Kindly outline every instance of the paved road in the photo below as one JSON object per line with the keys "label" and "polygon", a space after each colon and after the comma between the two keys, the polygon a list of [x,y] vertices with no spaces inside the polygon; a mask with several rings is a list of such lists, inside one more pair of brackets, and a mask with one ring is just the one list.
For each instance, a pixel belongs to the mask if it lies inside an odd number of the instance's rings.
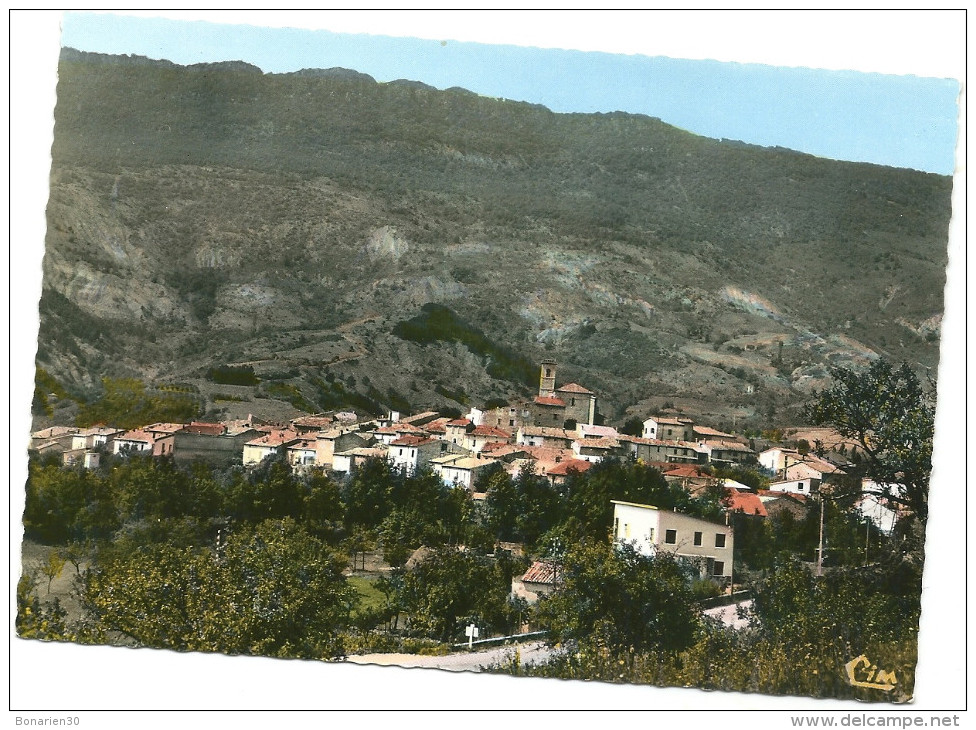
{"label": "paved road", "polygon": [[481,651],[469,652],[462,651],[443,656],[426,656],[407,654],[384,653],[348,656],[346,661],[359,664],[392,665],[396,666],[437,668],[452,671],[481,671],[485,666],[506,661],[518,648],[521,663],[545,662],[556,650],[546,647],[544,642],[531,642],[515,646],[510,645]]}
{"label": "paved road", "polygon": [[738,630],[746,627],[750,625],[750,619],[740,617],[737,612],[740,607],[746,610],[747,612],[751,610],[753,603],[753,599],[748,599],[739,603],[705,610],[703,613],[707,616],[719,619],[727,627]]}
{"label": "paved road", "polygon": [[[393,653],[380,653],[348,656],[346,661],[358,664],[368,664],[390,666],[437,668],[452,671],[469,671],[478,672],[488,665],[507,661],[514,653],[516,646],[511,645],[469,653],[461,651],[444,656],[428,656]],[[746,609],[751,608],[753,600],[749,599],[740,603],[706,610],[704,614],[716,618],[732,629],[740,629],[749,625],[749,619],[738,616],[737,610],[740,606]],[[524,664],[533,662],[542,663],[548,660],[557,650],[546,646],[544,642],[535,641],[517,645],[520,655],[520,661]]]}

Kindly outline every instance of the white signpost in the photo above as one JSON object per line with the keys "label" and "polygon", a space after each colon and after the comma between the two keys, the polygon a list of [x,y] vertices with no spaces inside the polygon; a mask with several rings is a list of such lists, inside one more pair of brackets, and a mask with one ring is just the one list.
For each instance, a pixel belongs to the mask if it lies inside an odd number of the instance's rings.
{"label": "white signpost", "polygon": [[478,637],[479,633],[478,627],[472,623],[467,626],[465,631],[467,636],[469,640],[469,651],[473,650],[473,640]]}

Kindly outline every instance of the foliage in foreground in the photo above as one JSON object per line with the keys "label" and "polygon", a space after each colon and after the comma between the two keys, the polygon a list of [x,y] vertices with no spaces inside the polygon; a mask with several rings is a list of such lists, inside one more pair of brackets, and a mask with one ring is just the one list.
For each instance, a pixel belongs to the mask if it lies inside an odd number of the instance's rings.
{"label": "foliage in foreground", "polygon": [[869,477],[877,485],[871,492],[908,509],[924,525],[928,515],[927,498],[931,471],[934,430],[934,390],[925,391],[917,376],[906,362],[896,368],[885,359],[877,359],[865,372],[835,367],[830,370],[836,384],[819,394],[806,413],[815,424],[833,427],[843,438],[854,440],[865,457],[861,467],[853,473],[859,485],[861,476]]}
{"label": "foliage in foreground", "polygon": [[168,649],[286,657],[327,658],[343,654],[339,633],[348,622],[353,592],[342,577],[345,559],[290,519],[266,522],[233,534],[216,549],[183,548],[159,543],[102,562],[83,577],[82,603],[99,626],[142,645]]}
{"label": "foliage in foreground", "polygon": [[673,556],[662,553],[652,557],[643,555],[629,545],[615,547],[605,542],[581,544],[569,552],[558,568],[556,579],[558,588],[554,594],[540,601],[537,619],[550,633],[550,640],[559,642],[595,639],[614,649],[679,651],[692,645],[699,622],[699,609],[693,598],[689,570],[677,562]]}
{"label": "foliage in foreground", "polygon": [[[864,570],[843,570],[816,579],[806,566],[792,559],[779,563],[766,579],[755,586],[755,608],[750,628],[735,632],[707,619],[699,624],[690,642],[679,651],[646,642],[642,646],[628,640],[626,624],[600,623],[596,630],[553,635],[553,640],[571,638],[551,661],[541,665],[523,665],[516,656],[491,670],[516,675],[688,687],[769,694],[862,699],[877,702],[903,702],[910,699],[914,684],[920,599],[919,575],[910,562],[894,562]],[[892,692],[850,686],[843,665],[863,654],[876,666],[895,673],[898,682]],[[581,593],[577,597],[578,609],[586,607]]]}

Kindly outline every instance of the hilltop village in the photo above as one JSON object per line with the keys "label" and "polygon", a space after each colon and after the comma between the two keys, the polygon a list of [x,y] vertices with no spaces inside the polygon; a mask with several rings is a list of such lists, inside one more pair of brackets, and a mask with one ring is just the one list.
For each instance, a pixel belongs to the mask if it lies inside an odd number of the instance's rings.
{"label": "hilltop village", "polygon": [[[514,479],[527,471],[560,488],[573,474],[583,474],[603,460],[614,458],[656,468],[666,480],[695,497],[711,486],[722,490],[724,511],[762,519],[786,509],[799,518],[822,492],[845,479],[846,454],[830,449],[792,448],[776,443],[758,452],[747,438],[717,430],[678,413],[656,414],[644,419],[639,437],[595,422],[598,395],[579,383],[558,383],[556,361],[541,362],[539,391],[535,398],[487,410],[473,408],[460,418],[441,417],[436,411],[410,415],[393,412],[382,418],[362,419],[354,411],[302,416],[285,423],[267,423],[253,417],[223,422],[153,423],[129,431],[104,425],[89,428],[53,427],[32,434],[31,450],[60,460],[63,465],[95,469],[104,455],[168,457],[181,464],[202,462],[215,466],[239,465],[251,469],[270,459],[283,459],[298,476],[320,470],[339,478],[347,477],[373,460],[382,460],[404,476],[430,471],[447,487],[464,487],[476,504],[485,502],[480,477],[500,468]],[[733,577],[733,529],[722,529],[710,545],[702,545],[703,535],[714,527],[695,517],[659,513],[656,506],[616,501],[613,525],[606,525],[615,540],[634,542],[649,554],[661,549],[702,561],[702,575],[730,587]],[[863,496],[850,509],[867,516],[881,533],[891,534],[899,511],[878,498]],[[536,584],[545,564],[536,564],[523,578],[528,585]],[[761,483],[748,485],[732,478],[740,473],[761,475]],[[654,527],[662,520],[680,525],[681,537],[677,528]],[[530,589],[521,594],[534,597]]]}
{"label": "hilltop village", "polygon": [[[24,515],[23,572],[17,590],[17,630],[20,637],[279,657],[400,663],[406,654],[431,665],[587,679],[597,678],[818,695],[859,693],[858,686],[823,680],[859,654],[903,657],[887,685],[908,697],[919,612],[918,521],[908,486],[866,483],[859,453],[826,428],[748,439],[669,410],[615,427],[597,423],[598,395],[581,383],[560,383],[555,361],[541,362],[538,394],[519,402],[461,413],[389,413],[381,418],[361,418],[351,411],[302,416],[280,424],[251,418],[219,422],[151,423],[129,430],[110,426],[50,427],[32,435]],[[782,656],[804,645],[808,672],[782,672]],[[514,643],[536,658],[526,663],[504,651]],[[880,644],[873,627],[890,627]]]}

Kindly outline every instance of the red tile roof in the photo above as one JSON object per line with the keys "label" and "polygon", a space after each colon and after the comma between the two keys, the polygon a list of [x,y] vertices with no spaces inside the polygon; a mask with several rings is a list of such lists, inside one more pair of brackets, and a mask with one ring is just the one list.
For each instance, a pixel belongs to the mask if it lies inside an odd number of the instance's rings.
{"label": "red tile roof", "polygon": [[141,430],[153,433],[165,433],[169,434],[178,432],[185,428],[185,424],[179,423],[155,423],[143,427]]}
{"label": "red tile roof", "polygon": [[565,402],[559,398],[542,396],[536,396],[534,399],[534,403],[538,405],[551,406],[565,407]]}
{"label": "red tile roof", "polygon": [[700,477],[711,478],[711,475],[703,471],[701,466],[690,464],[680,464],[666,463],[661,472],[666,476],[681,477],[687,478],[696,477]]}
{"label": "red tile roof", "polygon": [[564,392],[582,394],[593,395],[592,391],[591,391],[576,383],[569,383],[556,389],[556,392]]}
{"label": "red tile roof", "polygon": [[192,422],[183,429],[189,433],[209,435],[223,435],[227,430],[223,423],[218,423]]}
{"label": "red tile roof", "polygon": [[591,462],[584,460],[573,459],[560,462],[548,470],[549,475],[565,476],[572,472],[583,473],[592,467]]}
{"label": "red tile roof", "polygon": [[724,441],[720,440],[716,441],[708,440],[704,443],[713,450],[749,452],[753,451],[746,445],[732,441]]}
{"label": "red tile roof", "polygon": [[744,492],[730,488],[726,488],[726,495],[723,501],[729,511],[737,511],[741,510],[745,515],[757,515],[763,517],[768,516],[759,494],[750,492]]}
{"label": "red tile roof", "polygon": [[446,426],[455,426],[466,427],[471,425],[471,421],[467,419],[462,418],[452,420],[446,423]]}
{"label": "red tile roof", "polygon": [[156,439],[155,435],[142,429],[135,429],[126,432],[120,436],[117,440],[124,441],[136,441],[154,443]]}
{"label": "red tile roof", "polygon": [[556,564],[542,561],[535,561],[523,575],[521,579],[523,583],[531,583],[554,584],[556,575]]}
{"label": "red tile roof", "polygon": [[482,425],[476,427],[470,434],[474,436],[493,436],[507,439],[511,438],[511,434],[505,430],[492,426]]}
{"label": "red tile roof", "polygon": [[308,427],[322,427],[331,425],[334,421],[333,416],[313,415],[296,417],[289,422],[293,425]]}
{"label": "red tile roof", "polygon": [[299,433],[289,430],[274,430],[265,435],[249,441],[246,445],[253,446],[258,446],[277,447],[300,438]]}
{"label": "red tile roof", "polygon": [[302,439],[286,447],[289,450],[299,450],[316,449],[316,439]]}
{"label": "red tile roof", "polygon": [[425,436],[409,435],[405,435],[391,442],[390,446],[417,446],[434,443],[434,439]]}
{"label": "red tile roof", "polygon": [[687,418],[685,421],[676,418],[660,416],[651,416],[648,420],[654,420],[657,424],[678,425],[685,425],[687,422]]}
{"label": "red tile roof", "polygon": [[580,449],[590,448],[599,449],[614,449],[619,447],[619,443],[616,439],[608,438],[587,438],[585,439],[579,439],[575,441]]}
{"label": "red tile roof", "polygon": [[705,426],[694,426],[692,431],[696,434],[705,437],[714,437],[719,438],[721,437],[734,438],[733,435]]}
{"label": "red tile roof", "polygon": [[403,424],[398,422],[393,424],[375,429],[374,433],[387,435],[392,434],[418,434],[423,433],[423,429],[417,427],[409,424]]}
{"label": "red tile roof", "polygon": [[482,449],[481,453],[485,454],[496,451],[500,449],[518,449],[519,447],[503,442],[496,441],[486,443]]}
{"label": "red tile roof", "polygon": [[560,428],[547,427],[523,426],[521,429],[523,436],[528,437],[539,436],[551,438],[556,438],[569,440],[573,440],[576,436],[575,431],[570,431]]}

